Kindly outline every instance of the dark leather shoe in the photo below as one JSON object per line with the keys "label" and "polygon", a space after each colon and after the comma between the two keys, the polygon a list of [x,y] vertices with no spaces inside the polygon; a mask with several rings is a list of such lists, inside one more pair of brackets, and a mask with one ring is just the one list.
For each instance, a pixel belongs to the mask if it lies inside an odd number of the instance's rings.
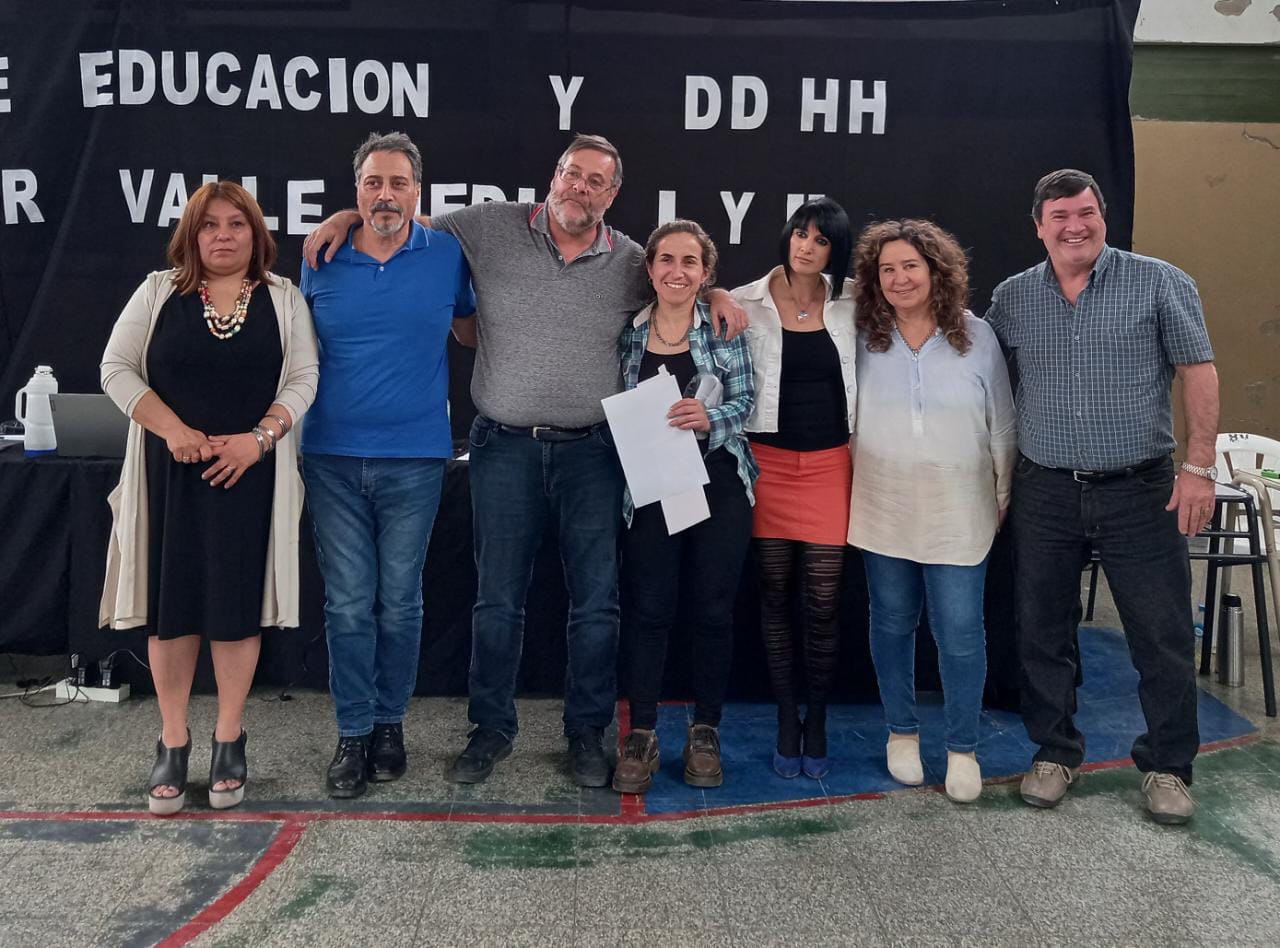
{"label": "dark leather shoe", "polygon": [[501,732],[493,728],[477,727],[471,733],[467,746],[451,765],[446,775],[451,782],[463,784],[473,784],[482,782],[489,776],[498,762],[506,758],[512,752],[512,742]]}
{"label": "dark leather shoe", "polygon": [[368,735],[351,737],[340,737],[331,763],[328,768],[326,782],[329,795],[334,798],[347,799],[359,797],[367,791],[368,781],[367,773],[368,767],[367,749]]}
{"label": "dark leather shoe", "polygon": [[609,766],[602,745],[603,729],[584,725],[568,738],[571,777],[578,786],[593,788],[606,786],[609,782]]}
{"label": "dark leather shoe", "polygon": [[620,793],[644,794],[651,786],[653,774],[660,769],[660,754],[656,732],[652,729],[633,729],[627,736],[612,779],[613,789]]}
{"label": "dark leather shoe", "polygon": [[688,729],[688,740],[683,753],[685,765],[684,778],[687,785],[698,787],[710,788],[722,786],[723,774],[718,728],[704,724],[695,724]]}
{"label": "dark leather shoe", "polygon": [[[212,809],[227,809],[237,805],[243,801],[247,779],[246,747],[247,735],[243,728],[238,738],[231,742],[221,742],[216,739],[216,730],[212,742],[212,751],[209,782],[209,804]],[[236,781],[237,787],[219,790],[213,788],[219,783],[226,783]]]}
{"label": "dark leather shoe", "polygon": [[370,740],[368,752],[369,779],[376,781],[393,781],[403,776],[407,767],[407,760],[404,745],[402,723],[394,724],[375,724]]}

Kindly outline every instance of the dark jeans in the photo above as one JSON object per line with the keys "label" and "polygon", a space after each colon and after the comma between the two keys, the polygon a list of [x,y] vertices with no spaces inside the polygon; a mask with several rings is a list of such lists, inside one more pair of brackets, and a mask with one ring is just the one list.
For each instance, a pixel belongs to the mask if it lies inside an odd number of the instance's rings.
{"label": "dark jeans", "polygon": [[670,536],[659,503],[637,509],[623,543],[623,574],[628,590],[629,623],[628,680],[632,727],[655,728],[670,633],[676,622],[682,579],[687,581],[692,619],[686,633],[692,641],[693,680],[696,724],[719,725],[731,664],[733,640],[733,607],[751,533],[752,513],[742,480],[737,475],[735,458],[726,450],[716,450],[706,458],[711,482],[705,487],[711,518]]}
{"label": "dark jeans", "polygon": [[325,624],[330,663],[330,685],[341,737],[370,734],[375,724],[401,723],[416,683],[423,618],[422,575],[429,540],[441,496],[446,460],[438,458],[368,458],[306,454],[303,466],[308,505],[314,528],[317,559],[326,586]]}
{"label": "dark jeans", "polygon": [[1148,731],[1133,744],[1132,757],[1140,771],[1167,771],[1190,783],[1193,760],[1199,745],[1189,564],[1186,540],[1177,530],[1176,512],[1164,511],[1175,481],[1172,460],[1137,474],[1095,484],[1077,483],[1070,473],[1042,468],[1024,457],[1016,467],[1010,516],[1015,546],[1016,586],[1022,678],[1022,715],[1030,738],[1041,746],[1035,758],[1077,768],[1084,760],[1084,737],[1073,724],[1078,663],[1075,635],[1080,613],[1080,573],[1092,547],[1097,551],[1123,625],[1133,663],[1140,674],[1139,695]]}
{"label": "dark jeans", "polygon": [[493,420],[477,415],[470,432],[470,477],[478,590],[473,615],[473,638],[469,685],[469,720],[476,726],[494,728],[513,739],[518,730],[515,693],[523,642],[524,607],[534,559],[549,522],[556,530],[570,602],[567,630],[568,665],[566,674],[564,720],[567,735],[585,726],[607,727],[614,715],[618,629],[617,542],[621,518],[624,480],[608,429],[603,425],[582,438],[552,443],[502,431]]}

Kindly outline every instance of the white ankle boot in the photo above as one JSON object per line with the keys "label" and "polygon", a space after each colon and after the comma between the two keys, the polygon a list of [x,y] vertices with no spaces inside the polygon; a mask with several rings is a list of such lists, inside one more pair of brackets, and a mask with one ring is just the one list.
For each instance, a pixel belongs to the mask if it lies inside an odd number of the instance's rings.
{"label": "white ankle boot", "polygon": [[982,787],[982,780],[980,767],[976,759],[968,755],[948,751],[948,764],[944,787],[947,797],[955,803],[972,803],[979,797]]}
{"label": "white ankle boot", "polygon": [[919,742],[915,740],[891,740],[887,741],[886,750],[888,772],[897,782],[910,786],[920,786],[923,782],[923,770],[919,752]]}

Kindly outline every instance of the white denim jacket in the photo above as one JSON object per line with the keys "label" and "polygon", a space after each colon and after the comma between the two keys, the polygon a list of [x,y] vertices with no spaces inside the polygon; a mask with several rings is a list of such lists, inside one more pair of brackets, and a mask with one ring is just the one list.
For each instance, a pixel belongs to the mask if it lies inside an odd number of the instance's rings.
{"label": "white denim jacket", "polygon": [[[750,323],[746,332],[754,373],[755,403],[753,412],[744,427],[747,432],[773,433],[778,431],[783,336],[780,315],[768,288],[770,279],[782,270],[779,265],[759,280],[734,289],[731,294],[747,312]],[[827,301],[824,308],[824,323],[840,358],[845,391],[849,430],[854,432],[856,420],[856,335],[853,296],[853,280],[846,280],[841,298]],[[824,279],[830,288],[830,278],[824,275]]]}

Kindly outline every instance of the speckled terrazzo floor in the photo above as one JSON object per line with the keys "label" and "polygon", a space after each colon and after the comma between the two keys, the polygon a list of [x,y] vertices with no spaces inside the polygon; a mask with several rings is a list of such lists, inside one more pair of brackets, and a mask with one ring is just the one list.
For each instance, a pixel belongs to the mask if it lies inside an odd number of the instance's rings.
{"label": "speckled terrazzo floor", "polygon": [[[1221,742],[1198,759],[1194,791],[1201,810],[1188,828],[1161,828],[1143,817],[1136,771],[1101,758],[1057,811],[1039,812],[1020,804],[1013,779],[989,782],[979,803],[959,808],[933,789],[891,789],[873,753],[852,748],[880,740],[873,708],[843,710],[845,757],[826,784],[778,788],[749,739],[760,709],[739,705],[725,790],[687,798],[676,774],[641,808],[633,798],[575,789],[562,770],[558,703],[524,700],[518,751],[482,786],[458,789],[443,781],[444,764],[466,735],[464,704],[454,699],[415,699],[406,727],[413,769],[405,779],[341,806],[323,797],[322,774],[334,741],[330,706],[325,695],[301,692],[287,705],[256,695],[247,713],[253,776],[247,805],[224,815],[208,810],[198,774],[185,816],[165,821],[145,815],[141,794],[157,720],[153,699],[42,710],[0,702],[0,945],[594,945],[1082,945],[1275,945],[1280,933],[1280,728],[1264,719],[1255,656],[1246,688],[1225,690],[1202,679]],[[1018,724],[990,715],[981,752],[989,776],[1021,769]],[[663,708],[664,749],[677,760],[681,705]],[[1132,736],[1118,711],[1100,715],[1090,737],[1110,721],[1120,755]],[[202,733],[212,725],[212,699],[195,698],[193,720]],[[1098,631],[1097,660],[1112,665],[1114,640]],[[1116,625],[1103,590],[1097,624]],[[208,759],[199,736],[193,760]]]}

